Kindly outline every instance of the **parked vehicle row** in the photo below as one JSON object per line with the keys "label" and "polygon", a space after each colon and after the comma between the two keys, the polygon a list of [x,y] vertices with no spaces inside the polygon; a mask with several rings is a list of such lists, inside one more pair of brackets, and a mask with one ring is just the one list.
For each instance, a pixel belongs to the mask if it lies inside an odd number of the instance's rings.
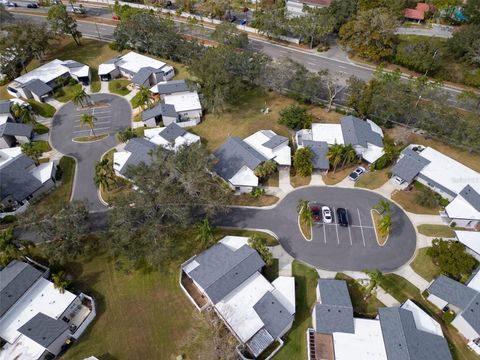
{"label": "parked vehicle row", "polygon": [[[312,220],[316,223],[323,223],[328,224],[335,223],[334,215],[329,206],[319,204],[314,202],[310,202],[309,205],[311,212]],[[348,216],[348,211],[344,208],[339,208],[336,210],[337,222],[340,226],[345,226],[345,227],[349,225]]]}

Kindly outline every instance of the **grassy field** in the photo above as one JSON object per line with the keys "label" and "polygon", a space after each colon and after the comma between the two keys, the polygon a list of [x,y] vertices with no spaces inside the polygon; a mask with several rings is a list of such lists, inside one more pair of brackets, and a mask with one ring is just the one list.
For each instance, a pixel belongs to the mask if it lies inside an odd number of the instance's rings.
{"label": "grassy field", "polygon": [[100,78],[99,80],[98,74],[98,70],[94,68],[92,68],[91,71],[91,79],[90,88],[92,93],[97,93],[100,91],[101,87]]}
{"label": "grassy field", "polygon": [[291,167],[290,172],[290,182],[291,184],[294,188],[302,186],[309,185],[311,181],[311,176],[305,177],[298,175],[296,175],[293,167]]}
{"label": "grassy field", "polygon": [[371,189],[376,189],[380,187],[388,181],[388,173],[390,170],[390,168],[386,168],[386,169],[374,171],[370,171],[362,175],[355,183],[355,187]]}
{"label": "grassy field", "polygon": [[299,220],[300,228],[302,235],[308,240],[312,240],[312,225],[313,224],[309,223],[308,224],[303,221]]}
{"label": "grassy field", "polygon": [[47,152],[51,150],[51,148],[48,142],[48,141],[43,140],[39,140],[37,141],[33,141],[32,144],[34,148],[42,152]]}
{"label": "grassy field", "polygon": [[426,236],[442,238],[452,238],[456,237],[454,232],[455,228],[453,228],[447,225],[427,224],[423,224],[416,227],[419,233],[424,235]]}
{"label": "grassy field", "polygon": [[342,273],[336,273],[338,274],[334,277],[338,280],[346,280],[348,288],[353,307],[355,313],[363,317],[375,318],[378,312],[378,308],[386,306],[381,302],[380,302],[374,294],[370,295],[367,300],[364,300],[365,296],[365,288],[354,279]]}
{"label": "grassy field", "polygon": [[414,260],[410,265],[414,271],[428,281],[431,281],[440,275],[440,268],[434,264],[432,260],[427,254],[428,248],[420,248]]}
{"label": "grassy field", "polygon": [[115,79],[108,82],[108,88],[110,92],[119,95],[124,96],[130,93],[130,90],[126,87],[131,83],[129,80],[123,79]]}
{"label": "grassy field", "polygon": [[35,123],[33,127],[33,131],[38,134],[44,134],[49,132],[49,128],[41,123],[35,122]]}
{"label": "grassy field", "polygon": [[330,185],[334,185],[340,182],[346,178],[357,166],[358,165],[352,165],[343,169],[339,169],[334,173],[333,171],[329,171],[327,174],[322,176],[325,183],[325,184]]}
{"label": "grassy field", "polygon": [[73,141],[78,142],[91,142],[101,140],[109,136],[109,134],[97,134],[99,135],[95,135],[78,137],[73,138]]}
{"label": "grassy field", "polygon": [[63,87],[56,90],[55,91],[53,97],[57,100],[61,102],[65,103],[71,100],[74,94],[79,91],[82,87],[83,86],[79,83],[78,83],[74,85],[67,85]]}
{"label": "grassy field", "polygon": [[242,206],[269,206],[274,204],[278,202],[279,198],[275,196],[271,195],[262,195],[258,197],[254,197],[249,194],[243,194],[239,195],[233,195],[230,197],[229,204],[233,205]]}
{"label": "grassy field", "polygon": [[38,102],[32,99],[29,99],[28,101],[32,108],[35,113],[43,117],[49,118],[54,116],[56,109],[52,106],[46,103],[44,103]]}
{"label": "grassy field", "polygon": [[274,358],[274,360],[306,359],[307,355],[306,342],[306,332],[307,328],[311,327],[311,313],[312,307],[316,300],[315,289],[318,279],[318,275],[315,270],[295,260],[292,265],[292,271],[295,278],[296,306],[296,314],[293,326],[287,336],[284,346]]}
{"label": "grassy field", "polygon": [[417,202],[419,195],[419,191],[414,187],[410,190],[403,190],[394,192],[390,198],[396,202],[406,211],[417,214],[423,214],[438,215],[440,209],[439,207],[431,208],[419,205]]}

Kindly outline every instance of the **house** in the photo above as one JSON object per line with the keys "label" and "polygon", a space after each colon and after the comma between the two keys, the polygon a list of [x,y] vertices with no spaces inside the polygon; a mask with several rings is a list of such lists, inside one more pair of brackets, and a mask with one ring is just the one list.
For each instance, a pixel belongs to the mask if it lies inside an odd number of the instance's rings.
{"label": "house", "polygon": [[[383,130],[371,120],[363,120],[353,116],[343,117],[340,124],[334,124],[316,123],[312,124],[311,129],[303,129],[296,132],[296,142],[299,148],[306,146],[310,148],[315,145],[321,149],[325,149],[325,143],[329,146],[336,144],[345,145],[349,144],[353,146],[358,156],[369,163],[373,163],[377,160],[384,154],[383,147]],[[326,165],[325,160],[326,152],[317,150],[319,158],[324,167]],[[318,168],[322,170],[329,170],[327,168]]]}
{"label": "house", "polygon": [[33,135],[33,126],[29,124],[23,124],[14,122],[10,120],[0,125],[0,149],[8,148],[20,144],[29,143]]}
{"label": "house", "polygon": [[417,3],[416,7],[415,9],[409,8],[405,9],[404,12],[404,16],[405,20],[410,21],[414,21],[419,23],[423,21],[425,18],[425,13],[429,12],[430,11],[434,11],[434,7],[433,6],[426,3]]}
{"label": "house", "polygon": [[33,99],[37,101],[44,101],[45,98],[51,95],[56,88],[59,87],[59,78],[67,79],[72,77],[84,85],[88,85],[90,81],[90,70],[88,66],[72,60],[68,60],[64,61],[55,59],[15,79],[8,85],[7,90],[9,94],[15,97],[20,97],[26,99]]}
{"label": "house", "polygon": [[150,87],[160,82],[171,79],[175,74],[173,67],[153,58],[134,52],[130,52],[128,53],[109,60],[104,63],[100,64],[98,72],[101,81],[108,81],[120,77],[124,77],[131,80],[136,85]]}
{"label": "house", "polygon": [[463,244],[467,247],[467,251],[479,261],[480,261],[480,232],[474,231],[468,231],[456,230],[455,232],[456,238],[459,242]]}
{"label": "house", "polygon": [[168,150],[177,150],[184,146],[188,146],[194,143],[200,143],[200,136],[190,133],[186,131],[175,123],[171,123],[171,124],[165,127],[161,127],[155,128],[145,129],[144,134],[144,138],[151,142]]}
{"label": "house", "polygon": [[0,149],[0,207],[5,208],[16,208],[22,205],[29,200],[52,188],[55,184],[55,176],[56,168],[54,162],[50,161],[36,166],[33,160],[29,157],[23,154],[20,147]]}
{"label": "house", "polygon": [[330,6],[332,0],[287,0],[286,3],[287,16],[291,18],[299,16],[304,16],[306,12],[304,8],[310,8],[315,9],[322,8]]}
{"label": "house", "polygon": [[118,176],[126,178],[127,169],[131,166],[136,166],[142,163],[149,166],[152,162],[152,158],[151,154],[153,150],[157,148],[157,145],[145,139],[141,138],[132,138],[126,144],[123,151],[118,151],[113,154],[113,167],[116,174]]}
{"label": "house", "polygon": [[452,311],[457,315],[451,323],[468,341],[468,346],[480,356],[480,273],[477,268],[477,272],[465,285],[443,275],[440,275],[430,286],[427,290],[429,295],[427,299],[441,309]]}
{"label": "house", "polygon": [[23,359],[43,359],[56,357],[65,348],[67,343],[80,337],[96,315],[95,303],[93,299],[83,293],[76,295],[66,289],[62,294],[49,279],[50,271],[21,261],[13,261],[0,271],[0,337],[5,343],[0,353],[0,360]]}
{"label": "house", "polygon": [[187,93],[192,92],[185,80],[173,80],[171,81],[166,81],[160,82],[152,87],[150,90],[153,94],[158,94],[162,100],[166,95]]}
{"label": "house", "polygon": [[215,151],[214,155],[217,161],[218,161],[214,167],[213,172],[224,179],[229,185],[233,189],[237,192],[243,193],[250,192],[259,185],[259,180],[255,173],[255,169],[262,163],[268,160],[268,159],[238,137],[229,137],[226,141],[220,148]]}
{"label": "house", "polygon": [[10,100],[0,100],[0,125],[4,124],[5,123],[9,120],[13,120],[13,118],[11,114],[11,105]]}
{"label": "house", "polygon": [[270,130],[260,130],[246,138],[243,140],[250,146],[269,160],[273,160],[280,166],[291,166],[291,151],[288,138],[281,136]]}
{"label": "house", "polygon": [[143,111],[141,115],[142,120],[145,126],[149,127],[153,127],[157,126],[161,123],[166,126],[172,123],[179,123],[179,116],[176,110],[174,105],[166,104],[159,102],[152,107]]}
{"label": "house", "polygon": [[292,325],[295,313],[295,287],[294,278],[281,276],[271,283],[261,274],[261,270],[265,263],[257,252],[248,245],[248,237],[227,236],[218,243],[198,255],[194,256],[181,265],[180,286],[189,299],[199,311],[211,306],[243,347],[250,354],[250,358],[256,358],[261,354],[272,344],[277,341],[282,345],[281,337],[287,333]]}
{"label": "house", "polygon": [[403,150],[397,162],[392,169],[392,180],[402,186],[406,186],[415,180],[431,188],[431,189],[450,201],[450,203],[445,207],[445,211],[440,214],[447,223],[467,228],[480,229],[480,174],[464,165],[432,148],[419,145],[410,145]]}
{"label": "house", "polygon": [[395,360],[399,359],[410,360],[452,360],[447,342],[444,338],[440,325],[416,305],[409,300],[400,307],[386,308],[380,308],[377,319],[355,318],[346,282],[341,280],[320,279],[316,288],[317,300],[312,312],[312,329],[307,330],[308,354],[308,360],[320,359],[325,360]]}

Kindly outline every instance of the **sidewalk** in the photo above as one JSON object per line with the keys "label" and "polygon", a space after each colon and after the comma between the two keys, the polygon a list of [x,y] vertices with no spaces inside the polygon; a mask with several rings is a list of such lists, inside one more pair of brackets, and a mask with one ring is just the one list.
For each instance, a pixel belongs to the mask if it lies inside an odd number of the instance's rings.
{"label": "sidewalk", "polygon": [[375,293],[376,296],[378,300],[382,302],[386,307],[394,307],[402,305],[392,296],[390,294],[386,293],[384,289],[379,286],[377,286]]}
{"label": "sidewalk", "polygon": [[393,273],[400,276],[404,278],[410,282],[414,285],[422,292],[429,287],[429,282],[416,273],[410,266],[411,265],[406,265],[394,271]]}
{"label": "sidewalk", "polygon": [[109,82],[107,81],[100,81],[101,85],[100,92],[103,93],[110,93],[109,88]]}
{"label": "sidewalk", "polygon": [[309,185],[312,186],[326,186],[326,185],[321,174],[314,172],[311,177],[311,181]]}
{"label": "sidewalk", "polygon": [[287,193],[293,190],[293,187],[290,182],[290,171],[288,167],[279,167],[279,187],[282,191]]}
{"label": "sidewalk", "polygon": [[287,253],[280,244],[269,248],[274,258],[275,258],[279,260],[279,276],[292,276],[292,263],[294,259],[294,258]]}

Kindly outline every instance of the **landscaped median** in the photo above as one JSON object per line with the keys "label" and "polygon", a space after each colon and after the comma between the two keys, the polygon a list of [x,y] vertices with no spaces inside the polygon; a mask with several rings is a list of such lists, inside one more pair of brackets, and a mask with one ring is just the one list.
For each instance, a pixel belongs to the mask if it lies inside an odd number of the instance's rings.
{"label": "landscaped median", "polygon": [[307,200],[300,200],[297,206],[298,216],[298,226],[301,233],[305,240],[310,241],[312,240],[312,228],[313,224],[312,215],[312,211]]}
{"label": "landscaped median", "polygon": [[370,210],[371,214],[378,245],[384,246],[388,239],[392,226],[392,220],[391,213],[390,202],[385,200],[381,200]]}
{"label": "landscaped median", "polygon": [[381,226],[382,218],[381,214],[375,209],[371,210],[372,221],[373,219],[374,228],[377,240],[377,243],[381,246],[385,245],[388,239],[388,233],[386,234],[381,230]]}
{"label": "landscaped median", "polygon": [[100,134],[98,135],[86,136],[80,137],[76,137],[72,139],[73,142],[82,143],[86,143],[98,141],[102,140],[108,137],[110,135],[108,134]]}

